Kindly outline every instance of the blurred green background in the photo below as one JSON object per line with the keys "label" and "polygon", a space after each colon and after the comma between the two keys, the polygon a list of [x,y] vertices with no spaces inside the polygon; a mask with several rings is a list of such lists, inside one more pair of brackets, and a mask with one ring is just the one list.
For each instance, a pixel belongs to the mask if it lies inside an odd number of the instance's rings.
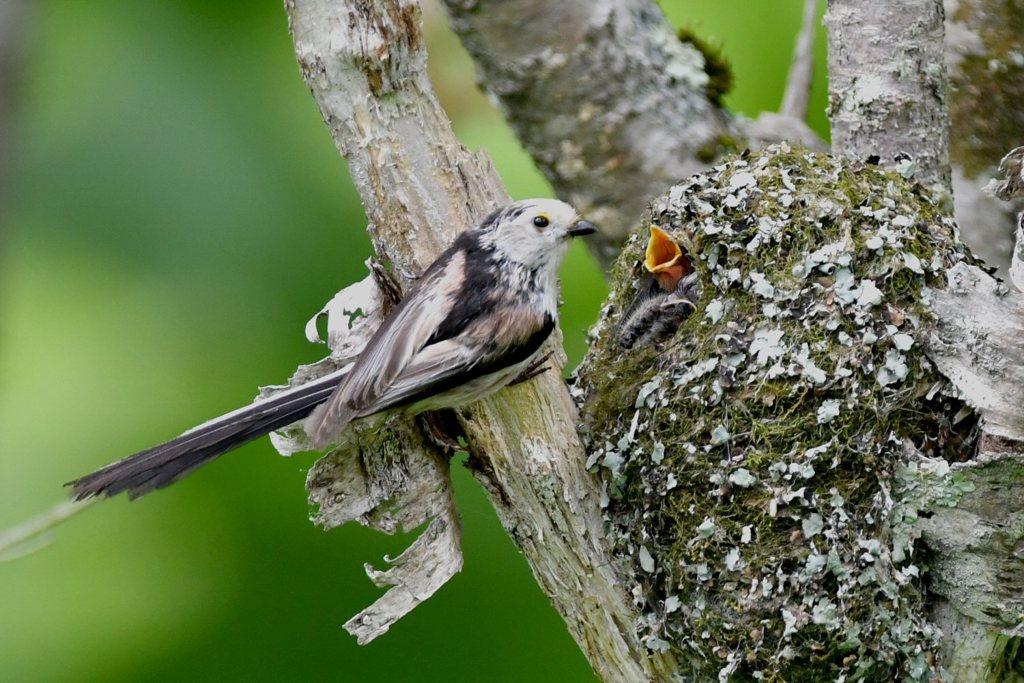
{"label": "blurred green background", "polygon": [[[302,325],[338,288],[364,275],[363,260],[371,252],[358,199],[297,70],[280,1],[179,0],[156,2],[40,0],[27,6],[14,131],[13,186],[0,229],[0,527],[10,526],[62,499],[62,482],[251,400],[258,384],[276,383],[323,353],[303,340]],[[388,537],[353,526],[326,534],[310,525],[302,483],[313,456],[280,458],[264,438],[171,488],[131,504],[123,498],[103,503],[58,528],[54,545],[14,563],[0,564],[0,681],[340,680],[345,681],[591,681],[594,677],[473,480],[458,466],[454,477],[464,524],[465,571],[378,641],[360,648],[340,625],[378,596],[361,565],[401,551],[410,538]],[[779,105],[802,0],[662,3],[674,24],[691,27],[725,51],[736,71],[736,86],[727,103],[748,116]],[[427,8],[432,73],[458,133],[468,146],[488,149],[515,198],[551,194],[497,114],[473,85],[472,66],[436,11]],[[577,362],[604,292],[601,274],[578,246],[564,268],[563,324],[570,358]],[[823,36],[820,31],[811,124],[823,131],[825,93]]]}

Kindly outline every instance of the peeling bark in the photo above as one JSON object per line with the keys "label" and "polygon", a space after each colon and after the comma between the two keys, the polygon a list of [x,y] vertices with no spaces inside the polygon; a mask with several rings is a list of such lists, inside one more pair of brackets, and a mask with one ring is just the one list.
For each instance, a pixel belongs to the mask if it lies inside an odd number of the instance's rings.
{"label": "peeling bark", "polygon": [[1024,336],[1024,303],[1018,295],[975,266],[957,265],[949,274],[949,288],[932,293],[932,305],[939,322],[939,331],[930,344],[929,355],[943,373],[951,379],[965,401],[983,414],[985,432],[995,437],[1024,443],[1024,351],[1020,344]]}
{"label": "peeling bark", "polygon": [[916,525],[926,544],[935,551],[930,591],[943,598],[930,606],[931,616],[944,630],[944,659],[956,681],[1007,681],[1024,631],[1024,414],[1024,359],[1019,342],[1024,334],[1024,300],[982,270],[962,262],[949,271],[947,289],[932,292],[929,299],[939,325],[926,341],[929,356],[963,400],[980,414],[982,435],[977,451],[953,466],[941,485],[943,503],[928,505]]}
{"label": "peeling bark", "polygon": [[653,0],[500,0],[444,0],[453,26],[477,64],[482,85],[495,96],[517,136],[559,195],[599,225],[605,239],[596,254],[606,265],[615,254],[648,199],[683,177],[702,169],[726,147],[733,147],[736,133],[722,109],[709,98],[704,56],[693,44],[681,42]]}
{"label": "peeling bark", "polygon": [[830,0],[825,20],[829,35],[830,114],[833,150],[862,160],[875,154],[890,168],[898,155],[911,155],[917,166],[915,178],[946,196],[950,195],[949,136],[947,101],[948,84],[943,59],[944,12],[941,0],[901,0],[880,4],[872,0]]}
{"label": "peeling bark", "polygon": [[386,428],[370,427],[361,429],[346,446],[333,450],[310,471],[307,483],[310,501],[319,510],[312,521],[327,530],[357,519],[362,525],[391,534],[400,529],[408,532],[423,524],[427,525],[410,547],[394,559],[385,558],[392,567],[384,572],[365,564],[367,575],[377,586],[389,588],[383,597],[345,623],[345,628],[363,644],[384,633],[396,621],[432,595],[462,568],[461,527],[453,495],[447,458],[441,456],[414,423],[397,423]]}
{"label": "peeling bark", "polygon": [[[421,271],[455,236],[508,198],[486,155],[470,155],[456,140],[427,78],[418,4],[407,0],[378,0],[339,2],[335,0],[287,0],[286,5],[299,64],[365,204],[376,249],[390,263],[404,286]],[[558,352],[551,361],[555,368],[526,383],[509,388],[459,414],[477,475],[540,583],[599,676],[606,681],[633,681],[664,678],[672,662],[646,651],[631,628],[635,613],[604,546],[597,483],[586,473],[572,403],[560,375],[565,356]],[[342,463],[349,455],[330,454],[310,481],[314,501],[328,501],[341,482],[349,479],[366,488]],[[415,466],[398,463],[384,467],[385,476],[412,481],[405,470],[431,471],[436,462],[425,440],[405,431],[415,450],[425,451]],[[363,514],[361,503],[336,518],[330,509],[322,512],[331,523]],[[562,336],[555,333],[552,344],[559,350]],[[455,524],[447,517],[442,521],[454,534]],[[429,506],[423,514],[434,515],[439,508]],[[395,600],[402,609],[411,601]],[[408,451],[399,460],[415,457]]]}
{"label": "peeling bark", "polygon": [[[388,631],[391,625],[429,597],[461,569],[463,561],[460,544],[461,528],[452,491],[447,459],[417,426],[418,421],[393,419],[359,424],[350,429],[343,444],[331,450],[315,464],[306,478],[310,501],[318,510],[311,521],[328,531],[351,521],[391,534],[399,530],[410,531],[423,524],[427,525],[410,547],[395,559],[385,558],[392,567],[384,572],[365,564],[366,575],[378,586],[388,588],[382,597],[343,625],[362,645]],[[382,320],[389,301],[379,285],[379,278],[369,277],[342,290],[306,325],[306,336],[314,343],[323,343],[316,325],[322,316],[327,318],[327,342],[332,354],[322,361],[298,368],[287,387],[306,383],[355,361]],[[275,448],[284,455],[313,450],[303,427],[295,425],[270,436]],[[285,387],[267,387],[260,395],[266,397]]]}
{"label": "peeling bark", "polygon": [[929,590],[945,599],[931,605],[930,614],[945,632],[944,658],[956,681],[1007,681],[1005,668],[1011,666],[1024,632],[1024,454],[1024,360],[1019,342],[1024,334],[1024,300],[977,267],[961,263],[950,270],[948,288],[931,293],[931,305],[939,324],[926,342],[929,357],[949,380],[962,399],[980,414],[982,435],[977,451],[963,462],[954,464],[940,485],[946,502],[926,506],[927,512],[916,523],[926,544],[936,552]]}

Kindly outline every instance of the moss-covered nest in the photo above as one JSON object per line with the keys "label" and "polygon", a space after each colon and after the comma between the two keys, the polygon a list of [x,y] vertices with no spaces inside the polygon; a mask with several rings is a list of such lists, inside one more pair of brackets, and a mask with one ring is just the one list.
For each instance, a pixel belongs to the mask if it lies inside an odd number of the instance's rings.
{"label": "moss-covered nest", "polygon": [[615,341],[616,324],[637,290],[649,284],[642,263],[648,223],[636,232],[612,270],[612,292],[575,385],[591,465],[604,476],[611,543],[635,583],[630,589],[645,614],[637,628],[650,649],[675,651],[686,680],[830,681],[834,680],[927,681],[940,674],[935,657],[938,633],[922,614],[921,580],[926,564],[905,521],[915,512],[901,506],[895,473],[911,459],[955,459],[968,451],[973,417],[942,393],[946,383],[922,354],[919,341],[930,324],[926,288],[945,287],[944,270],[966,257],[953,225],[912,181],[869,164],[855,164],[781,145],[736,158],[680,184],[653,206],[649,217],[689,252],[703,284],[697,308],[668,341],[626,351]]}

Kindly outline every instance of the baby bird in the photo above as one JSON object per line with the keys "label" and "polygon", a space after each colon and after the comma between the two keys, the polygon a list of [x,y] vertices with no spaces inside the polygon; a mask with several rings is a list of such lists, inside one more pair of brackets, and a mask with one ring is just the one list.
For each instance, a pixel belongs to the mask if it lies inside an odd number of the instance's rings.
{"label": "baby bird", "polygon": [[616,338],[620,347],[626,350],[638,348],[666,339],[676,332],[679,326],[693,311],[700,294],[699,279],[691,261],[678,244],[663,229],[652,225],[645,256],[644,267],[651,275],[650,281],[646,286],[642,285],[636,296],[621,318],[616,331]]}

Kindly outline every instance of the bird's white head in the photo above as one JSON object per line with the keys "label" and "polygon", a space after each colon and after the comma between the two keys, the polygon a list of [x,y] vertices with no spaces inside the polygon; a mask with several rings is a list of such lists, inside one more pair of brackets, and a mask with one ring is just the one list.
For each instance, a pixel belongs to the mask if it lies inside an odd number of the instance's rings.
{"label": "bird's white head", "polygon": [[533,270],[557,270],[567,251],[571,238],[594,233],[595,229],[592,224],[581,219],[573,207],[561,201],[552,199],[531,199],[515,202],[492,214],[479,229],[483,232],[481,242],[492,246],[506,258]]}

